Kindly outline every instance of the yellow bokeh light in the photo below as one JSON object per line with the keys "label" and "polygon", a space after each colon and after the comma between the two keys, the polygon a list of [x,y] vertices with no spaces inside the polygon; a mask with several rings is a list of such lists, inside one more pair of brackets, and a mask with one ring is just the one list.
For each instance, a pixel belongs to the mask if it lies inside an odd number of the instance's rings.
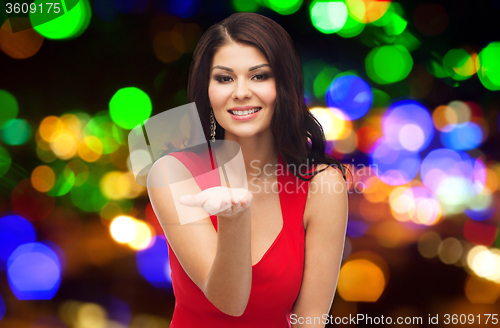
{"label": "yellow bokeh light", "polygon": [[401,246],[405,242],[405,237],[408,233],[403,225],[393,221],[386,221],[376,225],[375,232],[378,243],[382,246],[389,248],[393,248]]}
{"label": "yellow bokeh light", "polygon": [[438,249],[441,242],[441,238],[439,234],[433,231],[429,231],[421,235],[418,241],[418,249],[421,255],[426,258],[435,258],[438,254]]}
{"label": "yellow bokeh light", "polygon": [[484,246],[480,245],[472,248],[467,255],[467,265],[473,270],[475,274],[481,277],[500,283],[500,251],[497,249],[493,249],[491,250]]}
{"label": "yellow bokeh light", "polygon": [[152,238],[152,231],[148,224],[144,222],[139,220],[134,221],[136,232],[132,240],[131,239],[128,243],[131,248],[135,250],[142,250],[147,248],[151,246]]}
{"label": "yellow bokeh light", "polygon": [[51,144],[51,148],[55,155],[61,159],[66,160],[71,158],[75,156],[77,152],[77,141],[75,137],[71,133],[67,132],[63,132],[58,134],[54,141]]}
{"label": "yellow bokeh light", "polygon": [[34,169],[31,175],[31,181],[33,188],[41,192],[47,192],[54,186],[55,182],[55,174],[53,170],[48,166],[44,165],[40,165]]}
{"label": "yellow bokeh light", "polygon": [[54,116],[49,116],[45,118],[44,118],[40,124],[39,131],[41,138],[47,142],[50,143],[55,141],[55,139],[62,129],[63,130],[64,126],[62,122],[58,117]]}
{"label": "yellow bokeh light", "polygon": [[457,119],[457,123],[455,124],[460,124],[465,123],[470,121],[472,115],[470,107],[464,102],[460,101],[456,100],[458,101],[453,101],[448,104],[448,107],[452,109],[454,112]]}
{"label": "yellow bokeh light", "polygon": [[377,265],[372,262],[365,259],[355,259],[344,264],[341,269],[339,274],[338,287],[339,294],[344,300],[354,302],[376,302],[382,294],[385,288],[386,283],[383,272]]}
{"label": "yellow bokeh light", "polygon": [[101,306],[97,304],[93,303],[83,303],[79,308],[77,312],[76,321],[77,321],[75,327],[82,328],[103,328],[107,327],[107,314],[105,309]]}
{"label": "yellow bokeh light", "polygon": [[476,255],[484,251],[485,251],[489,250],[484,246],[480,245],[476,246],[475,246],[471,249],[469,251],[467,255],[467,263],[468,267],[472,269],[473,265],[472,264],[474,259]]}
{"label": "yellow bokeh light", "polygon": [[78,140],[82,138],[82,135],[81,124],[80,120],[76,115],[72,114],[66,114],[62,116],[61,115],[60,119],[65,129],[73,135]]}
{"label": "yellow bokeh light", "polygon": [[494,304],[498,299],[500,295],[500,284],[496,283],[480,277],[474,275],[470,275],[467,279],[465,285],[465,294],[469,302],[475,304]]}
{"label": "yellow bokeh light", "polygon": [[443,263],[448,264],[453,264],[458,262],[461,258],[463,251],[462,245],[458,239],[450,237],[443,240],[440,244],[438,248],[438,253],[439,257]]}
{"label": "yellow bokeh light", "polygon": [[499,189],[499,178],[495,170],[491,169],[492,168],[487,168],[486,171],[486,175],[485,188],[487,188],[491,191],[495,191],[495,190]]}
{"label": "yellow bokeh light", "polygon": [[344,154],[348,154],[354,152],[357,148],[357,142],[358,144],[357,136],[352,129],[346,128],[345,131],[347,135],[346,137],[339,140],[335,143],[334,148],[337,152]]}
{"label": "yellow bokeh light", "polygon": [[346,0],[346,5],[349,11],[351,17],[357,21],[364,24],[371,23],[381,18],[387,11],[391,5],[391,1],[367,0]]}
{"label": "yellow bokeh light", "polygon": [[85,136],[78,144],[78,154],[84,161],[89,162],[94,162],[98,160],[101,156],[103,152],[103,146],[101,140],[95,136]]}
{"label": "yellow bokeh light", "polygon": [[458,74],[465,77],[470,76],[474,74],[476,74],[480,67],[480,61],[479,57],[477,53],[469,49],[465,49],[467,53],[467,57],[458,63],[460,64],[451,68]]}
{"label": "yellow bokeh light", "polygon": [[416,216],[412,219],[415,223],[427,225],[432,225],[437,223],[441,217],[441,214],[439,202],[437,200],[420,197],[416,199],[417,207]]}
{"label": "yellow bokeh light", "polygon": [[409,221],[415,212],[416,207],[412,192],[407,187],[401,186],[394,189],[391,193],[389,197],[389,203],[391,207],[391,211],[393,215],[397,220],[402,222]]}
{"label": "yellow bokeh light", "polygon": [[365,189],[363,193],[364,197],[369,201],[373,203],[385,202],[388,198],[391,193],[394,189],[394,187],[386,184],[382,181],[376,176],[372,176],[367,178],[363,185],[364,185]]}
{"label": "yellow bokeh light", "polygon": [[336,140],[341,139],[345,135],[346,121],[337,115],[332,112],[333,108],[329,109],[320,107],[315,107],[310,110],[313,115],[318,121],[324,130],[326,140]]}
{"label": "yellow bokeh light", "polygon": [[66,323],[68,325],[72,327],[76,322],[79,309],[83,303],[78,301],[72,300],[69,300],[65,301],[59,306],[58,310],[58,314],[62,321]]}
{"label": "yellow bokeh light", "polygon": [[133,218],[128,216],[123,215],[117,217],[111,222],[110,227],[110,232],[113,239],[119,243],[127,243],[131,241],[135,238],[136,232],[136,225]]}
{"label": "yellow bokeh light", "polygon": [[128,179],[124,179],[123,176],[124,173],[117,171],[113,171],[107,173],[101,178],[100,187],[103,194],[108,198],[114,200],[118,200],[124,198],[130,188],[130,183]]}

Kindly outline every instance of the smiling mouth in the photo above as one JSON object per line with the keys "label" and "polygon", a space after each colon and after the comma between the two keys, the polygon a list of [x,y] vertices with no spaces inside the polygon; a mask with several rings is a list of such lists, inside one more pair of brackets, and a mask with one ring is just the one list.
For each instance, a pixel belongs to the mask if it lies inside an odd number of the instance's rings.
{"label": "smiling mouth", "polygon": [[229,113],[236,116],[243,116],[252,114],[257,112],[261,110],[263,108],[259,107],[255,107],[255,108],[249,110],[239,111],[228,110]]}

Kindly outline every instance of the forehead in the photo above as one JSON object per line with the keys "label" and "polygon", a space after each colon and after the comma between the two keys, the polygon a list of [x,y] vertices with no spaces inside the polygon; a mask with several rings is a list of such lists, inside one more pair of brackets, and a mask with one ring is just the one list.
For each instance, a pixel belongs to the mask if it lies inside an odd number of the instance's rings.
{"label": "forehead", "polygon": [[245,68],[256,65],[261,64],[268,63],[267,59],[261,51],[255,47],[231,42],[231,43],[225,45],[218,50],[215,54],[213,60],[213,65],[223,65],[232,68],[236,68],[240,67]]}

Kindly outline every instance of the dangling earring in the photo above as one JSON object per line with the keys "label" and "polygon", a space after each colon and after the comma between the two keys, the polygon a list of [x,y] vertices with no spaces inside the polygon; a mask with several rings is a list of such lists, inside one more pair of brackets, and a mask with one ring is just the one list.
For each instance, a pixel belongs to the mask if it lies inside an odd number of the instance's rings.
{"label": "dangling earring", "polygon": [[211,111],[210,119],[211,127],[211,133],[210,135],[212,139],[212,142],[215,142],[216,126],[214,115],[214,113],[212,109]]}

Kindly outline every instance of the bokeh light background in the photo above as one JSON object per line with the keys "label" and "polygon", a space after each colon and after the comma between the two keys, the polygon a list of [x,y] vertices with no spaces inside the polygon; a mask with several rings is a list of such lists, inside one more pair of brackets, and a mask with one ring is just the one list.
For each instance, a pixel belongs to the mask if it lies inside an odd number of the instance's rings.
{"label": "bokeh light background", "polygon": [[15,33],[4,11],[0,15],[0,327],[58,327],[83,328],[168,327],[174,305],[166,243],[144,188],[136,184],[131,169],[126,135],[138,123],[165,110],[185,104],[188,69],[197,40],[209,26],[238,11],[256,12],[276,20],[292,36],[302,60],[306,102],[325,130],[328,152],[348,165],[350,172],[349,220],[345,250],[332,315],[339,316],[360,313],[375,316],[414,316],[499,313],[500,279],[500,201],[499,123],[500,99],[500,35],[498,29],[499,1],[386,1],[364,0],[326,1],[235,0],[231,1],[129,0],[80,0],[75,7],[55,20]]}

